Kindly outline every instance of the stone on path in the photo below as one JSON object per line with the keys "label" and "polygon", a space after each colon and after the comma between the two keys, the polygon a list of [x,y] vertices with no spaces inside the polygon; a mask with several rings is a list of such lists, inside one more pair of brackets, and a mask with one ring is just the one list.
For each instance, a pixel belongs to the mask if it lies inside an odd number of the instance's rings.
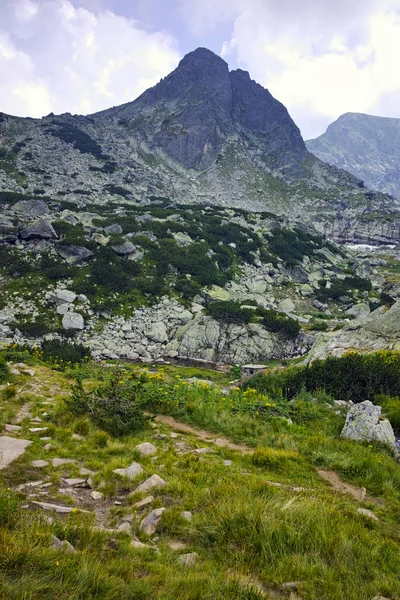
{"label": "stone on path", "polygon": [[122,468],[114,469],[113,472],[121,476],[126,477],[131,480],[135,479],[136,477],[144,472],[142,467],[139,463],[133,462],[130,466],[126,468]]}
{"label": "stone on path", "polygon": [[74,507],[70,507],[58,505],[50,503],[35,501],[31,501],[31,504],[48,511],[53,511],[59,514],[68,514],[74,512],[78,510],[81,512],[88,513],[89,511],[78,509]]}
{"label": "stone on path", "polygon": [[69,459],[53,458],[52,461],[52,465],[55,467],[61,466],[67,464],[71,464],[77,462],[73,459]]}
{"label": "stone on path", "polygon": [[39,468],[43,468],[49,465],[49,462],[45,460],[32,460],[31,463],[32,467]]}
{"label": "stone on path", "polygon": [[21,427],[17,425],[7,424],[5,426],[5,431],[8,432],[15,432],[21,430]]}
{"label": "stone on path", "polygon": [[139,452],[141,456],[151,456],[157,453],[157,450],[155,446],[149,442],[145,442],[136,446],[135,450]]}
{"label": "stone on path", "polygon": [[178,557],[179,562],[184,565],[190,567],[194,565],[197,561],[199,557],[198,553],[193,552],[191,553],[184,554]]}
{"label": "stone on path", "polygon": [[97,491],[92,491],[90,494],[91,498],[94,500],[99,500],[103,498],[103,494],[101,492]]}
{"label": "stone on path", "polygon": [[160,520],[166,508],[162,507],[152,511],[141,521],[140,525],[140,529],[148,535],[153,535]]}
{"label": "stone on path", "polygon": [[86,479],[80,478],[63,478],[63,481],[70,487],[81,486],[85,484],[86,484]]}
{"label": "stone on path", "polygon": [[168,484],[162,479],[162,478],[155,474],[154,474],[146,480],[135,489],[133,493],[134,494],[141,492],[146,492],[154,488],[161,488]]}
{"label": "stone on path", "polygon": [[24,453],[26,449],[32,442],[28,440],[18,439],[6,436],[0,436],[0,470],[5,468],[12,462],[18,458]]}

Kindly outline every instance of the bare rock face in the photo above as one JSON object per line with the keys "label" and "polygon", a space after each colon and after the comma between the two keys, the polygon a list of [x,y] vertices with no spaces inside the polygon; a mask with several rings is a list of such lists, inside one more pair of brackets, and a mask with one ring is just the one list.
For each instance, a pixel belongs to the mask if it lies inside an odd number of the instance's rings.
{"label": "bare rock face", "polygon": [[381,406],[375,406],[371,401],[365,401],[351,407],[348,412],[346,417],[346,421],[341,433],[341,437],[352,440],[363,441],[376,441],[381,442],[395,449],[395,436],[391,425],[388,419],[381,418]]}
{"label": "bare rock face", "polygon": [[277,165],[283,166],[306,159],[307,152],[299,130],[290,117],[285,107],[260,85],[251,80],[247,72],[240,70],[229,72],[227,63],[214,53],[204,48],[199,48],[183,57],[176,70],[154,87],[148,90],[134,102],[99,114],[133,120],[142,114],[141,130],[148,146],[153,149],[158,148],[174,161],[185,168],[200,171],[208,169],[215,161],[225,141],[245,131],[253,133],[262,147],[264,158],[269,158]]}
{"label": "bare rock face", "polygon": [[346,170],[363,180],[367,187],[391,194],[400,200],[400,175],[398,167],[400,159],[400,119],[383,117],[354,113],[346,113],[328,127],[327,132],[317,138],[306,142],[308,150],[325,162]]}

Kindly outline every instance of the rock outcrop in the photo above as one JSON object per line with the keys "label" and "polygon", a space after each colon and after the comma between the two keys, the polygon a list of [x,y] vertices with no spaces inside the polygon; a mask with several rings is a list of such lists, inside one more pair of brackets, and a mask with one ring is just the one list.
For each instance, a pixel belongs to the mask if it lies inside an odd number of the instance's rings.
{"label": "rock outcrop", "polygon": [[381,418],[381,407],[375,405],[369,401],[365,401],[351,407],[348,412],[346,417],[346,421],[341,433],[341,437],[352,440],[363,441],[377,441],[386,444],[395,450],[395,436],[391,425],[388,419]]}

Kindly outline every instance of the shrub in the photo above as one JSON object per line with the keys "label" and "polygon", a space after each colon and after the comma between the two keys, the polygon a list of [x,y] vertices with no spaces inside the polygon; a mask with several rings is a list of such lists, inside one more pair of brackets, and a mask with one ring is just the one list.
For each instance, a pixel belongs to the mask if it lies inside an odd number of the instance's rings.
{"label": "shrub", "polygon": [[10,372],[4,356],[3,354],[0,354],[0,383],[2,383],[8,379],[10,375]]}
{"label": "shrub", "polygon": [[400,352],[381,351],[373,354],[362,355],[352,352],[340,357],[329,357],[325,360],[317,360],[307,367],[293,367],[280,372],[262,375],[256,375],[245,382],[242,386],[254,388],[260,392],[276,395],[280,394],[288,399],[292,398],[303,390],[313,393],[319,390],[323,390],[334,398],[359,402],[366,400],[373,401],[377,394],[385,394],[389,396],[400,396]]}
{"label": "shrub", "polygon": [[17,393],[17,389],[15,385],[8,385],[2,390],[1,394],[1,398],[5,400],[9,400],[14,399]]}
{"label": "shrub", "polygon": [[206,309],[208,314],[218,321],[225,323],[231,323],[246,324],[250,322],[255,312],[251,309],[241,307],[240,302],[230,301],[216,301],[209,304]]}
{"label": "shrub", "polygon": [[324,245],[323,237],[318,236],[314,236],[306,233],[298,229],[291,230],[285,229],[275,229],[270,235],[268,242],[269,251],[283,260],[288,265],[293,265],[301,261],[304,255],[312,255],[316,250]]}
{"label": "shrub", "polygon": [[326,331],[328,328],[328,324],[324,321],[316,321],[310,325],[310,329],[313,331]]}
{"label": "shrub", "polygon": [[109,436],[106,432],[102,431],[96,431],[91,439],[91,440],[93,444],[96,448],[105,448],[107,445],[109,440]]}
{"label": "shrub", "polygon": [[374,398],[375,403],[381,406],[385,415],[389,420],[396,431],[400,431],[400,397],[390,397],[383,394],[379,394]]}
{"label": "shrub", "polygon": [[264,327],[270,331],[278,333],[290,338],[296,338],[299,333],[301,329],[299,322],[285,315],[274,310],[266,310],[262,311],[263,317],[263,323]]}
{"label": "shrub", "polygon": [[90,354],[90,349],[82,344],[68,342],[64,340],[52,339],[54,340],[44,340],[41,345],[43,355],[43,359],[53,363],[59,364],[62,369],[68,364],[80,364],[86,362]]}
{"label": "shrub", "polygon": [[67,405],[74,414],[80,415],[87,414],[96,426],[113,436],[118,437],[130,434],[140,430],[144,427],[146,420],[143,409],[144,403],[143,391],[144,387],[144,378],[138,375],[132,375],[127,379],[123,379],[123,374],[119,371],[115,371],[108,383],[92,392],[86,393],[80,380],[73,386],[71,397],[67,401]]}

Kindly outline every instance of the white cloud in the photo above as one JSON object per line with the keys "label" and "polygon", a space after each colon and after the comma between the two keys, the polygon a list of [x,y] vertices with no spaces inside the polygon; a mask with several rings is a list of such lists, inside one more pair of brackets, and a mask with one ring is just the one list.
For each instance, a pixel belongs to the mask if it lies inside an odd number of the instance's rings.
{"label": "white cloud", "polygon": [[86,9],[74,7],[69,0],[4,0],[0,7],[0,65],[1,111],[22,116],[41,116],[50,112],[88,113],[133,100],[148,87],[156,83],[176,66],[180,58],[175,40],[166,33],[148,33],[140,28],[136,21],[116,15],[109,11],[92,12]]}

